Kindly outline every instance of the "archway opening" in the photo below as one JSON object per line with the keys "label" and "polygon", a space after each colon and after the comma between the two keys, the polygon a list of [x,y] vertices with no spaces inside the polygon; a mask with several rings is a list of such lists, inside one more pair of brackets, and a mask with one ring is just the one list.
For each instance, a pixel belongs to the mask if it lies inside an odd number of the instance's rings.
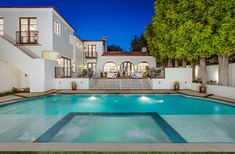
{"label": "archway opening", "polygon": [[150,70],[150,66],[149,63],[145,62],[140,62],[142,63],[139,63],[137,67],[137,71],[143,73],[143,77],[148,77],[149,75]]}
{"label": "archway opening", "polygon": [[103,76],[106,77],[107,77],[108,74],[114,74],[118,73],[118,69],[116,64],[112,62],[108,62],[104,65],[103,72]]}
{"label": "archway opening", "polygon": [[134,65],[130,62],[123,62],[120,67],[120,71],[122,76],[125,76],[129,77],[133,74],[135,70]]}

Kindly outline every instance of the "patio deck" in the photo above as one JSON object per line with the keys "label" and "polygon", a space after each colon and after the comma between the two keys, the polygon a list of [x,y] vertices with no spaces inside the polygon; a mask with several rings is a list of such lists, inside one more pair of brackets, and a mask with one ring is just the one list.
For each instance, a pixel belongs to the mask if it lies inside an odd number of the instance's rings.
{"label": "patio deck", "polygon": [[0,151],[5,151],[3,152],[10,151],[57,151],[66,152],[81,151],[85,151],[93,152],[91,151],[104,152],[136,152],[136,151],[147,152],[147,151],[152,152],[156,151],[161,152],[234,152],[235,148],[234,144],[209,144],[207,143],[203,144],[195,143],[197,144],[192,143],[182,144],[175,143],[159,144],[112,144],[114,143],[108,144],[103,144],[99,143],[95,144],[76,144],[56,143],[0,143]]}

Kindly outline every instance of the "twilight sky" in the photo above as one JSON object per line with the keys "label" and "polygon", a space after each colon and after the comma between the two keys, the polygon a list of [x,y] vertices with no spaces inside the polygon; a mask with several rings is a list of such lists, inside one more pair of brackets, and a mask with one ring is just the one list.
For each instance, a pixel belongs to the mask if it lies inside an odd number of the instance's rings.
{"label": "twilight sky", "polygon": [[130,50],[130,44],[132,39],[135,34],[139,35],[144,32],[145,26],[149,24],[151,20],[154,15],[154,4],[155,0],[0,0],[0,6],[54,6],[73,26],[76,30],[76,34],[77,34],[83,39],[101,39],[103,35],[107,35],[108,43],[109,45],[114,44],[120,45],[126,51]]}

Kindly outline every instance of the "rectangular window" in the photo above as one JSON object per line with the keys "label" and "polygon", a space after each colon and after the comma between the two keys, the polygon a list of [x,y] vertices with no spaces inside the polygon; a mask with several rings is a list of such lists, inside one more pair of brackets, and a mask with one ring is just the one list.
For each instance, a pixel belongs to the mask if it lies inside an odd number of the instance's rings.
{"label": "rectangular window", "polygon": [[17,37],[17,43],[29,44],[33,44],[38,43],[38,39],[37,22],[37,18],[35,17],[21,17],[20,20],[20,29],[19,27],[20,31],[16,34],[18,34]]}
{"label": "rectangular window", "polygon": [[88,57],[96,57],[96,45],[89,45],[88,48]]}
{"label": "rectangular window", "polygon": [[0,35],[3,36],[4,34],[4,20],[1,16],[0,18]]}
{"label": "rectangular window", "polygon": [[70,39],[69,37],[70,41],[69,39],[70,43],[70,44],[74,44],[74,39],[73,35],[70,35]]}
{"label": "rectangular window", "polygon": [[58,35],[62,34],[61,33],[61,26],[59,22],[55,20],[54,23],[54,33]]}

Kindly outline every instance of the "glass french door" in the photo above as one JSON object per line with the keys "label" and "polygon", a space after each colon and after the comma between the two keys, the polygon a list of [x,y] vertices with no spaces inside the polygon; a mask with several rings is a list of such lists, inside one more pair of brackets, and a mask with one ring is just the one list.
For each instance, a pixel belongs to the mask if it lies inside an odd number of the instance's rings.
{"label": "glass french door", "polygon": [[88,48],[88,57],[96,57],[96,45],[89,45]]}
{"label": "glass french door", "polygon": [[19,39],[19,43],[26,44],[31,44],[38,43],[38,39],[37,22],[37,18],[35,17],[29,17],[31,18],[25,17],[21,17],[20,20],[20,26]]}
{"label": "glass french door", "polygon": [[94,74],[96,71],[96,63],[88,63],[87,66],[87,68],[90,68],[93,72]]}
{"label": "glass french door", "polygon": [[61,57],[61,66],[63,69],[63,77],[71,77],[71,59],[69,59],[65,57]]}

